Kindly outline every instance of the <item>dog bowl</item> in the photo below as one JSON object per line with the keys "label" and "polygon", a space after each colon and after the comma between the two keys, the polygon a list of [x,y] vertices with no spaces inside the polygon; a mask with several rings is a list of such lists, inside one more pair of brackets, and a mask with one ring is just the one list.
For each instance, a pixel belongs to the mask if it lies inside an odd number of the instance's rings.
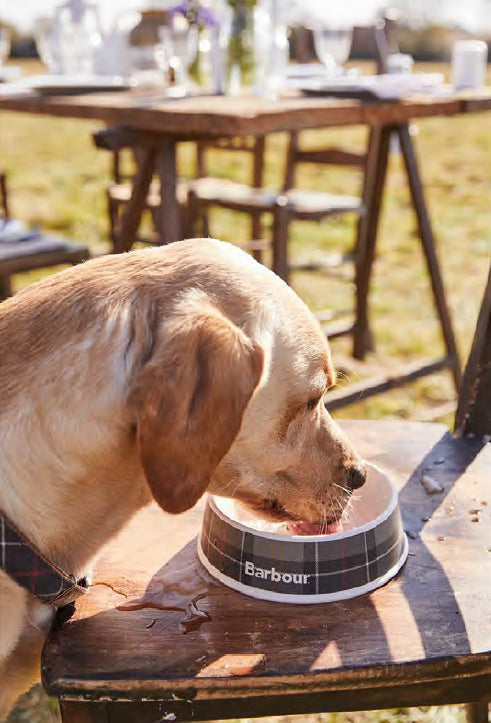
{"label": "dog bowl", "polygon": [[198,542],[198,554],[202,563],[212,576],[233,589],[253,597],[279,602],[307,604],[348,599],[371,591],[381,586],[398,573],[407,558],[408,550],[407,538],[403,530],[396,489],[387,475],[374,465],[367,465],[368,471],[367,481],[352,501],[352,511],[341,532],[321,535],[300,536],[263,530],[260,521],[247,524],[237,520],[242,516],[235,510],[241,507],[224,498],[209,495]]}

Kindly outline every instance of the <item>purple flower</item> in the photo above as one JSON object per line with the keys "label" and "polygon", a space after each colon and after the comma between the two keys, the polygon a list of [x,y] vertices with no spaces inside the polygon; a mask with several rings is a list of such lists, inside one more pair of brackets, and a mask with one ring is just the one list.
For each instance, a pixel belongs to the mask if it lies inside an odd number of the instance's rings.
{"label": "purple flower", "polygon": [[205,7],[201,7],[193,0],[184,0],[184,1],[172,7],[169,11],[173,14],[180,14],[186,16],[190,24],[195,24],[201,27],[207,26],[212,27],[217,27],[219,23],[218,19],[212,11]]}

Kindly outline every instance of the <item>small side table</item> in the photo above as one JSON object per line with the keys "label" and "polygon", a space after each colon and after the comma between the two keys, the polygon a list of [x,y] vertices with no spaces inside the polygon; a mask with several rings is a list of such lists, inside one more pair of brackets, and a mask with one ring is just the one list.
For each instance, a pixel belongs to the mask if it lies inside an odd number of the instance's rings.
{"label": "small side table", "polygon": [[[50,634],[44,653],[41,672],[46,690],[60,699],[63,720],[72,723],[147,723],[332,711],[339,711],[469,702],[473,722],[485,720],[491,687],[491,446],[478,438],[453,438],[443,425],[385,421],[379,422],[355,421],[342,424],[363,455],[389,472],[400,490],[400,503],[410,545],[409,559],[398,577],[374,593],[344,602],[306,606],[283,605],[252,599],[203,578],[194,552],[201,514],[200,507],[173,518],[153,505],[140,513],[100,559],[93,589],[78,604],[74,618]],[[210,617],[197,629],[184,635],[180,626],[183,612],[148,608],[131,611],[117,610],[117,606],[147,594],[157,603],[163,579],[189,581],[191,591],[196,576],[204,596],[197,604]],[[426,469],[443,485],[444,493],[429,496],[420,481]]]}

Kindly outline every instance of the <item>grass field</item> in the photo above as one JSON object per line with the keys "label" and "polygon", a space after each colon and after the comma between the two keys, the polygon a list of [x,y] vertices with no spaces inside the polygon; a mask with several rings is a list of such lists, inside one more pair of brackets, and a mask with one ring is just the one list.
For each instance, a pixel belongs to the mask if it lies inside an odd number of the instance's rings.
{"label": "grass field", "polygon": [[[426,196],[438,241],[438,253],[462,360],[468,354],[491,257],[491,115],[479,114],[464,117],[428,119],[414,124],[415,141],[422,165]],[[109,179],[110,158],[93,147],[90,134],[98,127],[96,123],[1,113],[0,118],[0,162],[8,173],[13,213],[24,221],[87,243],[96,251],[108,248],[104,189]],[[370,305],[377,348],[363,364],[350,359],[347,339],[333,344],[334,360],[352,380],[395,368],[397,364],[435,355],[443,349],[417,235],[399,155],[393,153],[390,160],[388,191],[385,200]],[[342,410],[336,416],[359,418],[398,418],[422,420],[439,416],[439,409],[456,398],[448,372],[431,376],[404,388],[363,401]],[[304,256],[327,250],[348,250],[353,240],[354,221],[344,218],[319,224],[294,224],[291,250]],[[277,721],[303,720],[309,723],[425,721],[463,721],[462,708],[449,708],[281,718]],[[352,305],[352,288],[309,273],[294,277],[294,287],[314,310],[328,306],[340,310]],[[58,720],[56,706],[49,703],[38,687],[23,701],[9,719],[9,723],[50,723]],[[317,189],[327,185],[336,192],[357,193],[358,178],[331,170],[305,173],[300,182]],[[233,242],[247,239],[248,228],[245,220],[224,212],[213,215],[212,234]],[[307,134],[307,142],[324,140],[362,148],[366,139],[363,129],[337,129]],[[280,183],[285,137],[280,134],[269,139],[267,183],[273,185]],[[240,163],[230,158],[214,170],[218,173],[245,173]],[[181,167],[183,174],[192,174],[192,147],[181,148]],[[18,288],[37,279],[38,273],[15,279]],[[451,424],[450,414],[442,419]]]}

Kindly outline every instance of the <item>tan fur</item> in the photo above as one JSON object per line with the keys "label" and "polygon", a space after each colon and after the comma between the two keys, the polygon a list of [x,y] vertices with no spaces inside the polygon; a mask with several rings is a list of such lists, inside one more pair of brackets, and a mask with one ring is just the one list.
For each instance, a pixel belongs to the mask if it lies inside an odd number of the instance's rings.
{"label": "tan fur", "polygon": [[[292,290],[265,268],[228,243],[200,239],[94,260],[46,279],[0,305],[0,507],[49,559],[77,577],[86,573],[99,549],[153,496],[166,511],[179,512],[192,506],[206,489],[242,499],[268,517],[268,502],[277,499],[288,516],[309,521],[338,517],[348,498],[344,490],[349,469],[361,462],[320,403],[334,376],[327,344],[314,318]],[[39,668],[39,652],[52,612],[0,572],[0,719],[5,715],[15,696],[31,684]],[[313,410],[306,407],[310,399],[319,401]]]}

